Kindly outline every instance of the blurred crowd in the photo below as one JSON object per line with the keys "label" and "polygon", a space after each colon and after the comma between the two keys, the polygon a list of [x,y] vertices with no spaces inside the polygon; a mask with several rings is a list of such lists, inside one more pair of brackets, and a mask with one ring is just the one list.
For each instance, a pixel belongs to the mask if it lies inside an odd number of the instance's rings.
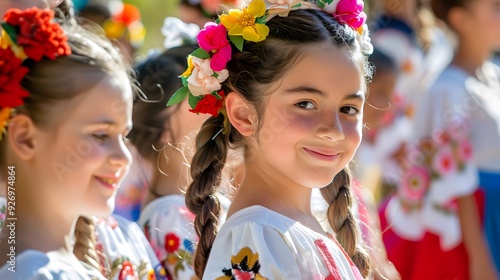
{"label": "blurred crowd", "polygon": [[[500,263],[500,121],[500,61],[495,54],[500,48],[500,0],[369,0],[365,5],[373,52],[368,58],[375,71],[369,84],[363,114],[363,137],[350,165],[353,172],[353,192],[355,215],[360,222],[360,238],[365,241],[376,272],[369,277],[376,279],[499,279]],[[159,275],[173,279],[196,279],[191,268],[194,256],[194,245],[199,241],[193,225],[194,217],[186,207],[184,200],[185,188],[191,182],[190,161],[195,152],[193,138],[209,115],[190,113],[188,101],[167,107],[167,102],[183,84],[179,78],[188,66],[186,57],[198,47],[197,35],[207,22],[213,21],[221,13],[241,5],[238,0],[180,0],[172,17],[155,19],[164,23],[158,31],[145,25],[142,20],[150,15],[129,1],[112,0],[18,1],[0,0],[0,15],[12,7],[24,8],[38,5],[55,9],[63,8],[83,26],[94,32],[104,34],[120,51],[131,68],[138,94],[133,103],[132,119],[133,127],[125,143],[134,161],[117,192],[113,214],[92,221],[79,219],[78,223],[92,223],[102,250],[110,260],[120,258],[120,248],[134,255],[129,261],[153,260],[148,265]],[[230,153],[226,164],[230,170],[217,194],[221,203],[220,221],[224,221],[232,198],[246,172],[240,167],[242,155]],[[327,232],[335,233],[325,221],[328,209],[315,189],[312,195],[312,210]],[[148,37],[163,38],[164,44],[143,49]],[[113,235],[119,227],[124,232]]]}

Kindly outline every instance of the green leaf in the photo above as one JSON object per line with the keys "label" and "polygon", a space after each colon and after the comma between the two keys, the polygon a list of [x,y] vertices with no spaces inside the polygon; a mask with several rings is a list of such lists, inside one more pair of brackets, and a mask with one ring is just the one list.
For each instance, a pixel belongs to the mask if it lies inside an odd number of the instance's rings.
{"label": "green leaf", "polygon": [[186,95],[190,92],[188,87],[186,86],[185,86],[176,91],[167,103],[167,106],[171,106],[176,104],[179,103],[185,99]]}
{"label": "green leaf", "polygon": [[187,81],[188,77],[181,76],[180,78],[181,78],[183,86],[186,87],[188,86],[188,82]]}
{"label": "green leaf", "polygon": [[233,44],[237,47],[239,51],[243,51],[243,48],[244,40],[242,36],[230,36],[230,39]]}
{"label": "green leaf", "polygon": [[190,93],[188,100],[189,104],[192,109],[195,109],[197,104],[197,103],[203,98],[199,96],[195,96],[191,94]]}
{"label": "green leaf", "polygon": [[4,29],[9,36],[12,42],[16,45],[18,44],[17,41],[17,31],[15,27],[9,24],[5,23],[1,23],[2,28]]}
{"label": "green leaf", "polygon": [[[256,19],[256,23],[261,24],[266,24],[266,20],[268,16],[266,15],[263,16]],[[299,3],[298,5],[300,5]]]}
{"label": "green leaf", "polygon": [[192,55],[201,59],[205,59],[210,58],[210,55],[204,50],[200,48],[196,49],[191,55]]}

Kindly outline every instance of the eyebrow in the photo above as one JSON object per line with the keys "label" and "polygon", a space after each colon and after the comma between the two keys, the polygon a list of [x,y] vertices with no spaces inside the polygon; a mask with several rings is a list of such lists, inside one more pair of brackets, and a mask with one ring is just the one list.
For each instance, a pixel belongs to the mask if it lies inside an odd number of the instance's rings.
{"label": "eyebrow", "polygon": [[[301,86],[289,89],[288,89],[284,92],[293,94],[296,93],[304,93],[304,92],[322,96],[328,95],[324,92],[318,89],[306,86]],[[352,99],[359,100],[364,100],[365,96],[363,92],[355,92],[344,97],[343,99],[346,100],[354,100]]]}

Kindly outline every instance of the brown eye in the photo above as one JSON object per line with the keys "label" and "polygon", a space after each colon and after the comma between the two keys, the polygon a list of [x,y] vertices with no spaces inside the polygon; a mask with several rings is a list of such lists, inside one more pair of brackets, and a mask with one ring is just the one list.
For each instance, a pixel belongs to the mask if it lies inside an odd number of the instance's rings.
{"label": "brown eye", "polygon": [[303,101],[299,102],[295,104],[296,106],[301,108],[311,110],[309,109],[314,109],[316,108],[314,104],[312,102],[308,101]]}
{"label": "brown eye", "polygon": [[340,109],[341,112],[348,115],[355,115],[359,113],[359,110],[357,108],[350,106],[345,106]]}

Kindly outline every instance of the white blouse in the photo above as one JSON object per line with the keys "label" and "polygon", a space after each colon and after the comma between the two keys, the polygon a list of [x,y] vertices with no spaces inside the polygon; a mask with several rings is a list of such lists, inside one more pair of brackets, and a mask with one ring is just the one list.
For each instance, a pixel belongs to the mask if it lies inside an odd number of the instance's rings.
{"label": "white blouse", "polygon": [[338,243],[333,239],[312,230],[296,221],[262,206],[255,205],[239,211],[231,216],[222,226],[215,239],[203,278],[211,280],[248,279],[285,279],[289,280],[298,279],[362,279],[360,273]]}

